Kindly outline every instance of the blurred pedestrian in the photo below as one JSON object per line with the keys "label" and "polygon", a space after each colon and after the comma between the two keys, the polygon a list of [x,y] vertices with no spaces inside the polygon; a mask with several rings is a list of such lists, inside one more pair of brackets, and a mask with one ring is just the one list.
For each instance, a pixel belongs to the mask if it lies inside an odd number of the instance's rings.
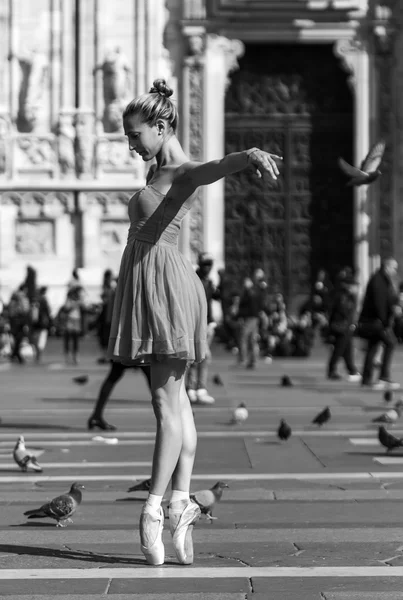
{"label": "blurred pedestrian", "polygon": [[[393,324],[395,312],[395,306],[399,303],[393,280],[397,273],[398,263],[392,256],[383,260],[380,269],[375,272],[369,280],[366,289],[357,330],[358,335],[368,340],[362,375],[362,385],[371,387],[378,390],[400,388],[399,384],[391,380],[391,364],[394,351],[397,341],[393,331]],[[383,344],[382,364],[380,370],[378,382],[373,382],[374,359],[378,350],[379,344]]]}
{"label": "blurred pedestrian", "polygon": [[87,426],[90,431],[96,428],[105,431],[112,431],[116,430],[116,427],[105,420],[103,414],[107,403],[113,390],[124,374],[130,368],[136,371],[141,370],[146,378],[148,385],[151,391],[150,367],[149,365],[139,366],[134,366],[124,365],[121,363],[111,361],[109,371],[101,386],[97,400],[92,413],[88,420]]}
{"label": "blurred pedestrian", "polygon": [[80,337],[83,333],[84,303],[81,296],[82,288],[80,287],[73,287],[68,291],[66,301],[61,310],[63,317],[63,341],[65,361],[66,363],[70,363],[70,355],[73,366],[78,364],[79,344]]}
{"label": "blurred pedestrian", "polygon": [[353,382],[357,382],[361,380],[361,376],[355,364],[353,344],[353,338],[357,316],[358,283],[353,276],[347,276],[340,280],[338,287],[334,294],[329,314],[329,334],[332,339],[332,349],[327,368],[327,377],[331,380],[338,380],[343,378],[337,371],[338,361],[343,358],[348,372],[348,381]]}
{"label": "blurred pedestrian", "polygon": [[52,320],[51,311],[47,295],[47,286],[41,286],[38,291],[38,295],[35,302],[37,305],[37,318],[32,323],[32,340],[36,353],[36,361],[40,362],[42,354],[46,347],[48,336],[48,332],[52,325]]}
{"label": "blurred pedestrian", "polygon": [[112,270],[108,269],[104,271],[101,294],[101,309],[96,322],[96,326],[97,336],[102,355],[97,362],[100,364],[104,364],[108,362],[107,353],[111,324],[116,284]]}
{"label": "blurred pedestrian", "polygon": [[213,257],[208,253],[204,252],[199,255],[198,262],[198,268],[196,272],[202,283],[205,291],[207,302],[207,340],[208,350],[205,358],[198,363],[191,363],[188,369],[186,386],[189,399],[192,403],[207,404],[212,404],[216,401],[207,390],[208,372],[208,366],[211,359],[211,346],[214,336],[216,324],[213,315],[212,300],[220,300],[220,295],[210,276],[213,265]]}

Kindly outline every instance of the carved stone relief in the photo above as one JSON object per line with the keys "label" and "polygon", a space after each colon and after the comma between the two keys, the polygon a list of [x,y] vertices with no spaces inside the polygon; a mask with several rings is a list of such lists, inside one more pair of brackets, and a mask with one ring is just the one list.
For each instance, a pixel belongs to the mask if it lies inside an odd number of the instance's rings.
{"label": "carved stone relief", "polygon": [[15,160],[16,170],[20,172],[29,171],[27,172],[38,171],[43,172],[45,171],[53,173],[56,165],[57,156],[55,146],[55,138],[51,133],[46,136],[37,136],[30,134],[25,135],[21,134],[15,140]]}
{"label": "carved stone relief", "polygon": [[0,115],[0,176],[5,174],[7,166],[7,148],[9,140],[9,130],[10,128],[9,123],[9,119],[5,116]]}
{"label": "carved stone relief", "polygon": [[[226,153],[248,147],[257,146],[284,156],[280,179],[270,185],[256,178],[253,168],[226,178],[225,194],[226,226],[225,248],[226,264],[231,274],[237,281],[257,267],[262,267],[268,275],[271,286],[289,294],[288,298],[309,294],[311,274],[320,266],[332,271],[339,265],[352,263],[352,199],[338,170],[337,157],[345,154],[352,145],[352,96],[346,84],[347,76],[338,66],[331,47],[324,47],[320,54],[315,51],[315,71],[313,77],[312,64],[314,49],[296,47],[256,46],[251,44],[240,62],[241,69],[233,75],[231,87],[226,95]],[[329,79],[329,68],[333,68],[333,77]]]}
{"label": "carved stone relief", "polygon": [[60,191],[52,192],[44,192],[37,191],[33,192],[3,192],[0,197],[0,204],[9,205],[14,205],[18,207],[18,217],[23,219],[56,218],[64,214],[73,212],[74,208],[74,197],[73,193]]}
{"label": "carved stone relief", "polygon": [[75,145],[76,131],[74,125],[74,118],[72,114],[60,114],[57,130],[57,144],[58,160],[60,171],[62,176],[69,176],[76,175],[76,166]]}
{"label": "carved stone relief", "polygon": [[101,222],[101,247],[102,253],[109,256],[123,253],[127,240],[128,232],[128,225],[127,221],[114,219],[103,219]]}
{"label": "carved stone relief", "polygon": [[38,115],[41,109],[41,102],[46,85],[48,74],[48,61],[44,53],[36,49],[26,56],[17,57],[21,70],[21,80],[18,103],[17,126],[18,130],[22,132],[31,132],[35,129],[38,119]]}
{"label": "carved stone relief", "polygon": [[24,255],[50,255],[55,253],[55,224],[53,220],[48,220],[38,219],[36,220],[20,219],[16,221],[15,242],[15,249],[17,254]]}
{"label": "carved stone relief", "polygon": [[130,78],[131,70],[128,59],[121,47],[118,46],[112,50],[108,51],[102,64],[96,67],[95,71],[102,69],[104,109],[102,122],[105,133],[110,133],[122,131],[122,112],[127,102],[130,95]]}
{"label": "carved stone relief", "polygon": [[[188,101],[189,111],[189,150],[191,159],[198,161],[202,160],[203,145],[202,141],[203,123],[203,55],[205,47],[205,39],[201,36],[193,36],[189,38],[189,47],[190,55],[186,60],[188,67],[190,97]],[[196,263],[198,254],[203,250],[203,213],[201,193],[199,190],[193,204],[189,216],[191,261]]]}
{"label": "carved stone relief", "polygon": [[97,137],[96,148],[96,165],[98,175],[105,173],[131,173],[135,179],[140,180],[144,178],[145,174],[145,165],[140,156],[133,152],[129,152],[126,138],[120,135],[112,134]]}
{"label": "carved stone relief", "polygon": [[76,164],[76,170],[79,177],[93,177],[94,173],[94,148],[95,144],[94,125],[94,115],[91,113],[77,113],[75,121],[76,137],[75,142]]}

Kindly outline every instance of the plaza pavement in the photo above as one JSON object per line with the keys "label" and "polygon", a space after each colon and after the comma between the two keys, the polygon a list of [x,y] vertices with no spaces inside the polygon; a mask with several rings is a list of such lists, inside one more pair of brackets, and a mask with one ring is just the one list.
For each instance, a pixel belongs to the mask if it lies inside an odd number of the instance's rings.
{"label": "plaza pavement", "polygon": [[[118,426],[116,445],[91,440],[98,432],[88,432],[85,424],[108,366],[96,365],[97,349],[94,339],[86,340],[79,367],[65,367],[61,361],[61,340],[51,339],[42,366],[0,364],[0,598],[29,600],[83,600],[97,598],[164,600],[390,600],[403,598],[403,449],[387,455],[379,445],[371,419],[386,410],[382,393],[363,391],[358,384],[327,381],[324,377],[326,349],[318,346],[310,359],[276,359],[271,365],[260,362],[255,372],[236,367],[234,357],[217,348],[209,377],[219,372],[226,385],[208,387],[216,398],[215,406],[193,408],[200,437],[192,488],[207,488],[220,479],[231,485],[215,509],[212,524],[202,517],[194,531],[195,561],[193,566],[178,566],[166,527],[166,564],[158,568],[147,566],[139,549],[138,522],[145,493],[127,493],[129,485],[150,475],[154,426],[148,391],[141,373],[128,371],[116,387],[106,413],[107,419]],[[23,513],[68,490],[72,481],[84,482],[83,501],[70,525],[62,530],[48,519],[27,521]],[[21,432],[45,469],[43,473],[21,473],[12,461],[11,450]],[[231,410],[243,400],[249,409],[249,418],[243,425],[230,425]],[[288,442],[280,442],[274,433],[282,416],[290,423],[294,433]],[[332,420],[320,429],[310,424],[313,416],[327,405],[331,408]],[[403,384],[402,349],[398,350],[394,362],[394,377]],[[71,378],[84,372],[90,376],[87,384],[79,387]],[[278,385],[283,374],[291,376],[293,387],[283,388]],[[403,421],[391,429],[403,437]]]}

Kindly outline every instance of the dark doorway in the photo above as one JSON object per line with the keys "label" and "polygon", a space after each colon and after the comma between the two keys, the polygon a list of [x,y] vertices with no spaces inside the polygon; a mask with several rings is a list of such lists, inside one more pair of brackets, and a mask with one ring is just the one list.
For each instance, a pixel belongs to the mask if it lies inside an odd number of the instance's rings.
{"label": "dark doorway", "polygon": [[312,280],[321,267],[333,275],[341,266],[353,264],[353,197],[337,164],[338,155],[352,161],[353,137],[353,101],[346,74],[335,56],[331,45],[273,45],[247,44],[244,56],[239,62],[239,70],[233,73],[226,97],[226,153],[255,146],[282,155],[284,159],[279,182],[271,184],[258,179],[251,168],[227,178],[225,198],[225,259],[228,272],[238,284],[257,267],[264,268],[272,291],[283,291],[289,303],[294,304],[309,293]]}

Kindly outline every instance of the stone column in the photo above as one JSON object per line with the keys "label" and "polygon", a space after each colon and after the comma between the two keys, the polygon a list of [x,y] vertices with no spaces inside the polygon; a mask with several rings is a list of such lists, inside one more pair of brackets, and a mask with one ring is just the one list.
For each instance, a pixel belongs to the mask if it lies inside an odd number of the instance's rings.
{"label": "stone column", "polygon": [[[369,56],[364,40],[339,40],[335,46],[335,54],[342,60],[344,67],[352,74],[349,80],[354,94],[354,163],[359,165],[368,152],[370,144],[370,65]],[[358,273],[360,289],[363,289],[370,275],[370,262],[369,229],[370,219],[368,201],[368,186],[354,187],[354,263]]]}
{"label": "stone column", "polygon": [[[182,92],[180,106],[181,113],[180,128],[182,145],[185,152],[193,161],[203,161],[203,146],[202,142],[203,130],[203,101],[204,87],[203,83],[204,67],[205,32],[203,27],[193,27],[184,33],[188,36],[188,46],[187,55],[184,60],[182,79]],[[199,191],[191,210],[182,222],[179,244],[180,251],[191,261],[195,263],[199,252],[203,250],[203,225],[201,195]]]}
{"label": "stone column", "polygon": [[[229,74],[238,67],[237,59],[242,56],[244,49],[243,43],[238,40],[233,40],[214,34],[207,35],[204,65],[203,125],[203,160],[208,161],[222,158],[225,153],[225,93],[230,81]],[[224,196],[224,180],[220,179],[217,183],[203,187],[203,250],[211,253],[215,261],[215,270],[224,267],[224,219],[225,215]]]}

